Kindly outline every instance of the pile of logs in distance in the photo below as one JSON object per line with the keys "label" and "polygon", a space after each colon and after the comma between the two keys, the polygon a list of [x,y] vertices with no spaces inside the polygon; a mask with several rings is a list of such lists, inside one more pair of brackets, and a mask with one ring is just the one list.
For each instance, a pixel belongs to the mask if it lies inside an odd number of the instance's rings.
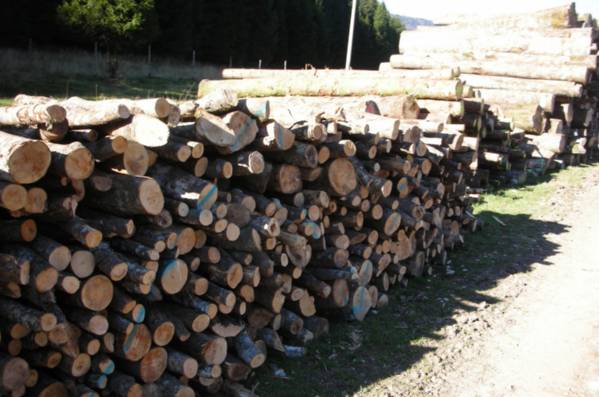
{"label": "pile of logs in distance", "polygon": [[[0,108],[0,322],[0,394],[11,396],[190,396],[219,391],[235,396],[253,394],[240,384],[271,355],[302,357],[305,344],[328,331],[330,318],[363,320],[369,311],[388,303],[387,290],[394,285],[406,285],[408,276],[422,276],[446,261],[447,250],[462,242],[464,232],[474,230],[478,223],[468,210],[473,199],[464,192],[473,154],[460,155],[462,134],[422,134],[422,127],[433,123],[416,120],[420,108],[413,97],[327,99],[313,102],[300,98],[242,98],[230,90],[216,89],[197,100],[177,103],[164,99],[90,101],[75,97],[64,100],[18,95],[11,106]],[[392,113],[402,117],[387,117],[377,113]],[[456,159],[447,158],[456,149]]]}
{"label": "pile of logs in distance", "polygon": [[[201,94],[217,87],[230,87],[247,96],[312,96],[414,95],[421,110],[416,116],[429,144],[440,139],[439,132],[465,135],[463,145],[477,153],[469,167],[477,172],[468,181],[471,187],[486,187],[490,178],[512,183],[523,183],[528,175],[539,175],[549,170],[577,164],[598,152],[598,23],[588,15],[578,17],[572,4],[538,12],[478,20],[470,19],[445,26],[423,26],[415,30],[402,32],[400,39],[400,54],[391,56],[390,61],[382,63],[379,71],[227,69],[223,70],[223,81],[205,81],[199,86]],[[402,116],[393,112],[383,114],[392,117]],[[456,156],[462,160],[469,154],[461,153]],[[441,130],[436,127],[445,123]]]}
{"label": "pile of logs in distance", "polygon": [[[459,79],[472,88],[486,110],[478,115],[465,101],[464,116],[478,124],[474,135],[480,139],[479,156],[482,170],[478,173],[473,187],[486,180],[490,175],[518,182],[524,181],[528,173],[540,174],[548,170],[578,163],[588,155],[597,153],[598,141],[598,24],[589,14],[578,17],[573,4],[532,13],[510,15],[478,21],[472,19],[451,23],[445,26],[420,27],[416,30],[402,32],[400,40],[400,54],[391,56],[390,62],[381,64],[380,69],[386,73],[398,73],[406,68],[426,71],[432,68],[449,67],[460,71]],[[501,123],[490,123],[485,114],[491,109],[501,117]],[[449,108],[458,109],[458,103],[445,103]],[[436,102],[434,109],[442,105]]]}

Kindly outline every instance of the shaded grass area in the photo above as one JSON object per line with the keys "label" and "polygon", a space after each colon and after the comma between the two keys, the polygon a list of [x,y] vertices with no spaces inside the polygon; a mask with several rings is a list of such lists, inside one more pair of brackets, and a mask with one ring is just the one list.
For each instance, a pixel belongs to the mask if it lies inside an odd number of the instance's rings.
{"label": "shaded grass area", "polygon": [[[559,223],[540,220],[554,204],[558,206],[556,191],[562,189],[572,189],[580,186],[587,175],[598,172],[598,166],[584,165],[530,180],[528,185],[517,188],[498,189],[485,195],[483,200],[475,206],[475,213],[485,222],[485,227],[478,233],[467,235],[465,246],[450,253],[450,259],[455,275],[447,275],[445,269],[438,267],[433,277],[421,279],[411,279],[408,288],[402,289],[395,285],[390,291],[390,304],[376,313],[371,313],[363,323],[347,323],[342,320],[332,321],[330,334],[308,346],[307,355],[301,359],[287,359],[270,356],[268,363],[248,384],[256,386],[256,392],[262,396],[341,396],[367,390],[379,381],[404,371],[433,348],[430,341],[445,338],[439,331],[443,326],[455,323],[452,317],[458,310],[474,311],[481,302],[492,305],[498,301],[484,292],[496,286],[498,281],[514,273],[529,271],[533,263],[544,263],[545,259],[556,253],[558,246],[545,238],[547,234],[560,234],[567,231],[567,227]],[[285,371],[289,380],[275,378],[272,374],[273,364]],[[494,217],[507,225],[501,225]]]}
{"label": "shaded grass area", "polygon": [[3,79],[0,83],[0,104],[7,105],[11,103],[12,99],[16,94],[23,93],[34,95],[51,96],[59,98],[73,96],[78,96],[88,99],[98,99],[109,97],[143,98],[160,96],[178,99],[196,98],[198,80],[188,79],[168,79],[156,77],[132,78],[127,79],[111,80],[98,77],[78,75],[70,76],[52,75],[44,78],[39,78],[23,76],[13,79]]}

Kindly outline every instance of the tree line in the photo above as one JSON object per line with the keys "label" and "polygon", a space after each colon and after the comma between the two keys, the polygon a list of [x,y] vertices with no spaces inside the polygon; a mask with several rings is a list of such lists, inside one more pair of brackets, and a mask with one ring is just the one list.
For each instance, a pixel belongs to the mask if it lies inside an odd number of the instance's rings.
{"label": "tree line", "polygon": [[[0,45],[25,47],[32,42],[36,45],[91,49],[95,43],[103,50],[116,54],[135,53],[144,55],[151,44],[152,53],[190,61],[194,50],[198,62],[238,66],[255,66],[261,59],[263,67],[282,67],[284,61],[291,67],[302,67],[307,64],[317,67],[339,68],[344,65],[352,0],[31,0],[8,1],[3,6],[4,17],[0,29]],[[402,25],[397,19],[391,16],[383,3],[377,0],[358,0],[352,63],[353,68],[374,68],[396,50]]]}

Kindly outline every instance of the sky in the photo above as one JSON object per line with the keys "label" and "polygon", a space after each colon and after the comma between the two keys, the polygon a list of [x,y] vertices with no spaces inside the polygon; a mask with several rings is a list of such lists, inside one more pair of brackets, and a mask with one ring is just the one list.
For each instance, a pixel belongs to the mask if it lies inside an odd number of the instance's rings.
{"label": "sky", "polygon": [[[457,15],[466,14],[495,15],[538,10],[568,4],[570,0],[415,0],[383,0],[391,13],[407,16],[431,19],[436,19],[449,14]],[[590,13],[597,18],[599,14],[600,0],[576,0],[576,9],[578,13]]]}

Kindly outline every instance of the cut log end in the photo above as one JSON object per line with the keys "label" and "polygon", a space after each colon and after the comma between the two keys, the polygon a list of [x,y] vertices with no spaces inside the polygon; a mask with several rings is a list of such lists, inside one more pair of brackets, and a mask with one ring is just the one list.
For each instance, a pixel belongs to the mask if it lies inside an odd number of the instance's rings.
{"label": "cut log end", "polygon": [[158,346],[166,346],[173,338],[175,334],[175,327],[173,323],[169,322],[165,322],[156,327],[153,333],[153,339],[154,343]]}
{"label": "cut log end", "polygon": [[29,375],[29,367],[27,362],[21,358],[15,357],[7,360],[4,366],[2,373],[1,384],[4,389],[13,390],[23,386],[26,380]]}
{"label": "cut log end", "polygon": [[203,357],[207,364],[212,365],[220,365],[225,360],[227,352],[227,343],[225,338],[217,337],[205,344],[203,351]]}
{"label": "cut log end", "polygon": [[139,375],[141,380],[146,383],[154,382],[160,378],[166,369],[167,365],[167,359],[168,355],[166,350],[161,347],[154,347],[141,359],[139,366]]}
{"label": "cut log end", "polygon": [[27,194],[27,190],[23,186],[16,184],[8,184],[3,187],[0,186],[0,205],[10,211],[16,211],[26,206],[28,197]]}
{"label": "cut log end", "polygon": [[194,377],[198,372],[198,361],[190,357],[190,358],[185,359],[182,365],[182,369],[183,375],[184,376],[188,379],[190,379]]}
{"label": "cut log end", "polygon": [[21,239],[26,242],[30,242],[33,241],[37,234],[37,226],[35,221],[31,219],[27,219],[20,224],[20,231],[19,229]]}
{"label": "cut log end", "polygon": [[338,195],[343,196],[347,195],[356,188],[357,184],[356,172],[351,162],[342,158],[340,158],[333,161],[330,165],[328,171],[328,177],[331,187]]}
{"label": "cut log end", "polygon": [[10,171],[10,175],[14,182],[25,184],[34,183],[43,177],[46,173],[50,165],[51,159],[50,152],[47,146],[42,141],[29,141],[24,143],[13,152],[8,160],[8,166]]}
{"label": "cut log end", "polygon": [[150,332],[145,324],[135,324],[132,328],[124,337],[121,347],[123,353],[126,359],[136,362],[142,359],[147,354],[151,347],[152,339]]}
{"label": "cut log end", "polygon": [[182,290],[187,280],[188,270],[187,264],[183,261],[179,259],[175,259],[170,261],[161,269],[160,284],[163,290],[168,294],[174,294]]}
{"label": "cut log end", "polygon": [[249,171],[253,174],[259,174],[263,172],[265,167],[264,159],[261,153],[256,151],[255,151],[251,153],[250,154],[248,158],[248,167]]}
{"label": "cut log end", "polygon": [[69,178],[79,180],[87,179],[92,173],[94,169],[94,160],[91,152],[86,148],[79,148],[69,153],[66,158],[64,167],[65,167],[66,174]]}
{"label": "cut log end", "polygon": [[141,204],[145,211],[150,215],[157,215],[161,212],[164,207],[164,197],[162,193],[161,189],[157,182],[153,179],[148,178],[141,183],[139,187],[139,196]]}
{"label": "cut log end", "polygon": [[71,261],[71,252],[68,247],[60,245],[56,247],[50,254],[48,258],[48,262],[54,267],[59,270],[64,270],[68,266]]}
{"label": "cut log end", "polygon": [[47,292],[51,290],[56,285],[58,278],[58,272],[55,268],[51,267],[47,267],[42,270],[38,272],[35,278],[34,285],[37,291],[42,292]]}
{"label": "cut log end", "polygon": [[83,305],[90,310],[97,311],[104,310],[111,302],[113,295],[113,284],[109,278],[103,275],[96,275],[88,279],[87,279],[81,289],[80,295]]}
{"label": "cut log end", "polygon": [[40,321],[40,327],[42,331],[48,332],[52,330],[56,327],[57,323],[57,316],[51,313],[45,313],[43,314],[42,314],[39,321]]}

